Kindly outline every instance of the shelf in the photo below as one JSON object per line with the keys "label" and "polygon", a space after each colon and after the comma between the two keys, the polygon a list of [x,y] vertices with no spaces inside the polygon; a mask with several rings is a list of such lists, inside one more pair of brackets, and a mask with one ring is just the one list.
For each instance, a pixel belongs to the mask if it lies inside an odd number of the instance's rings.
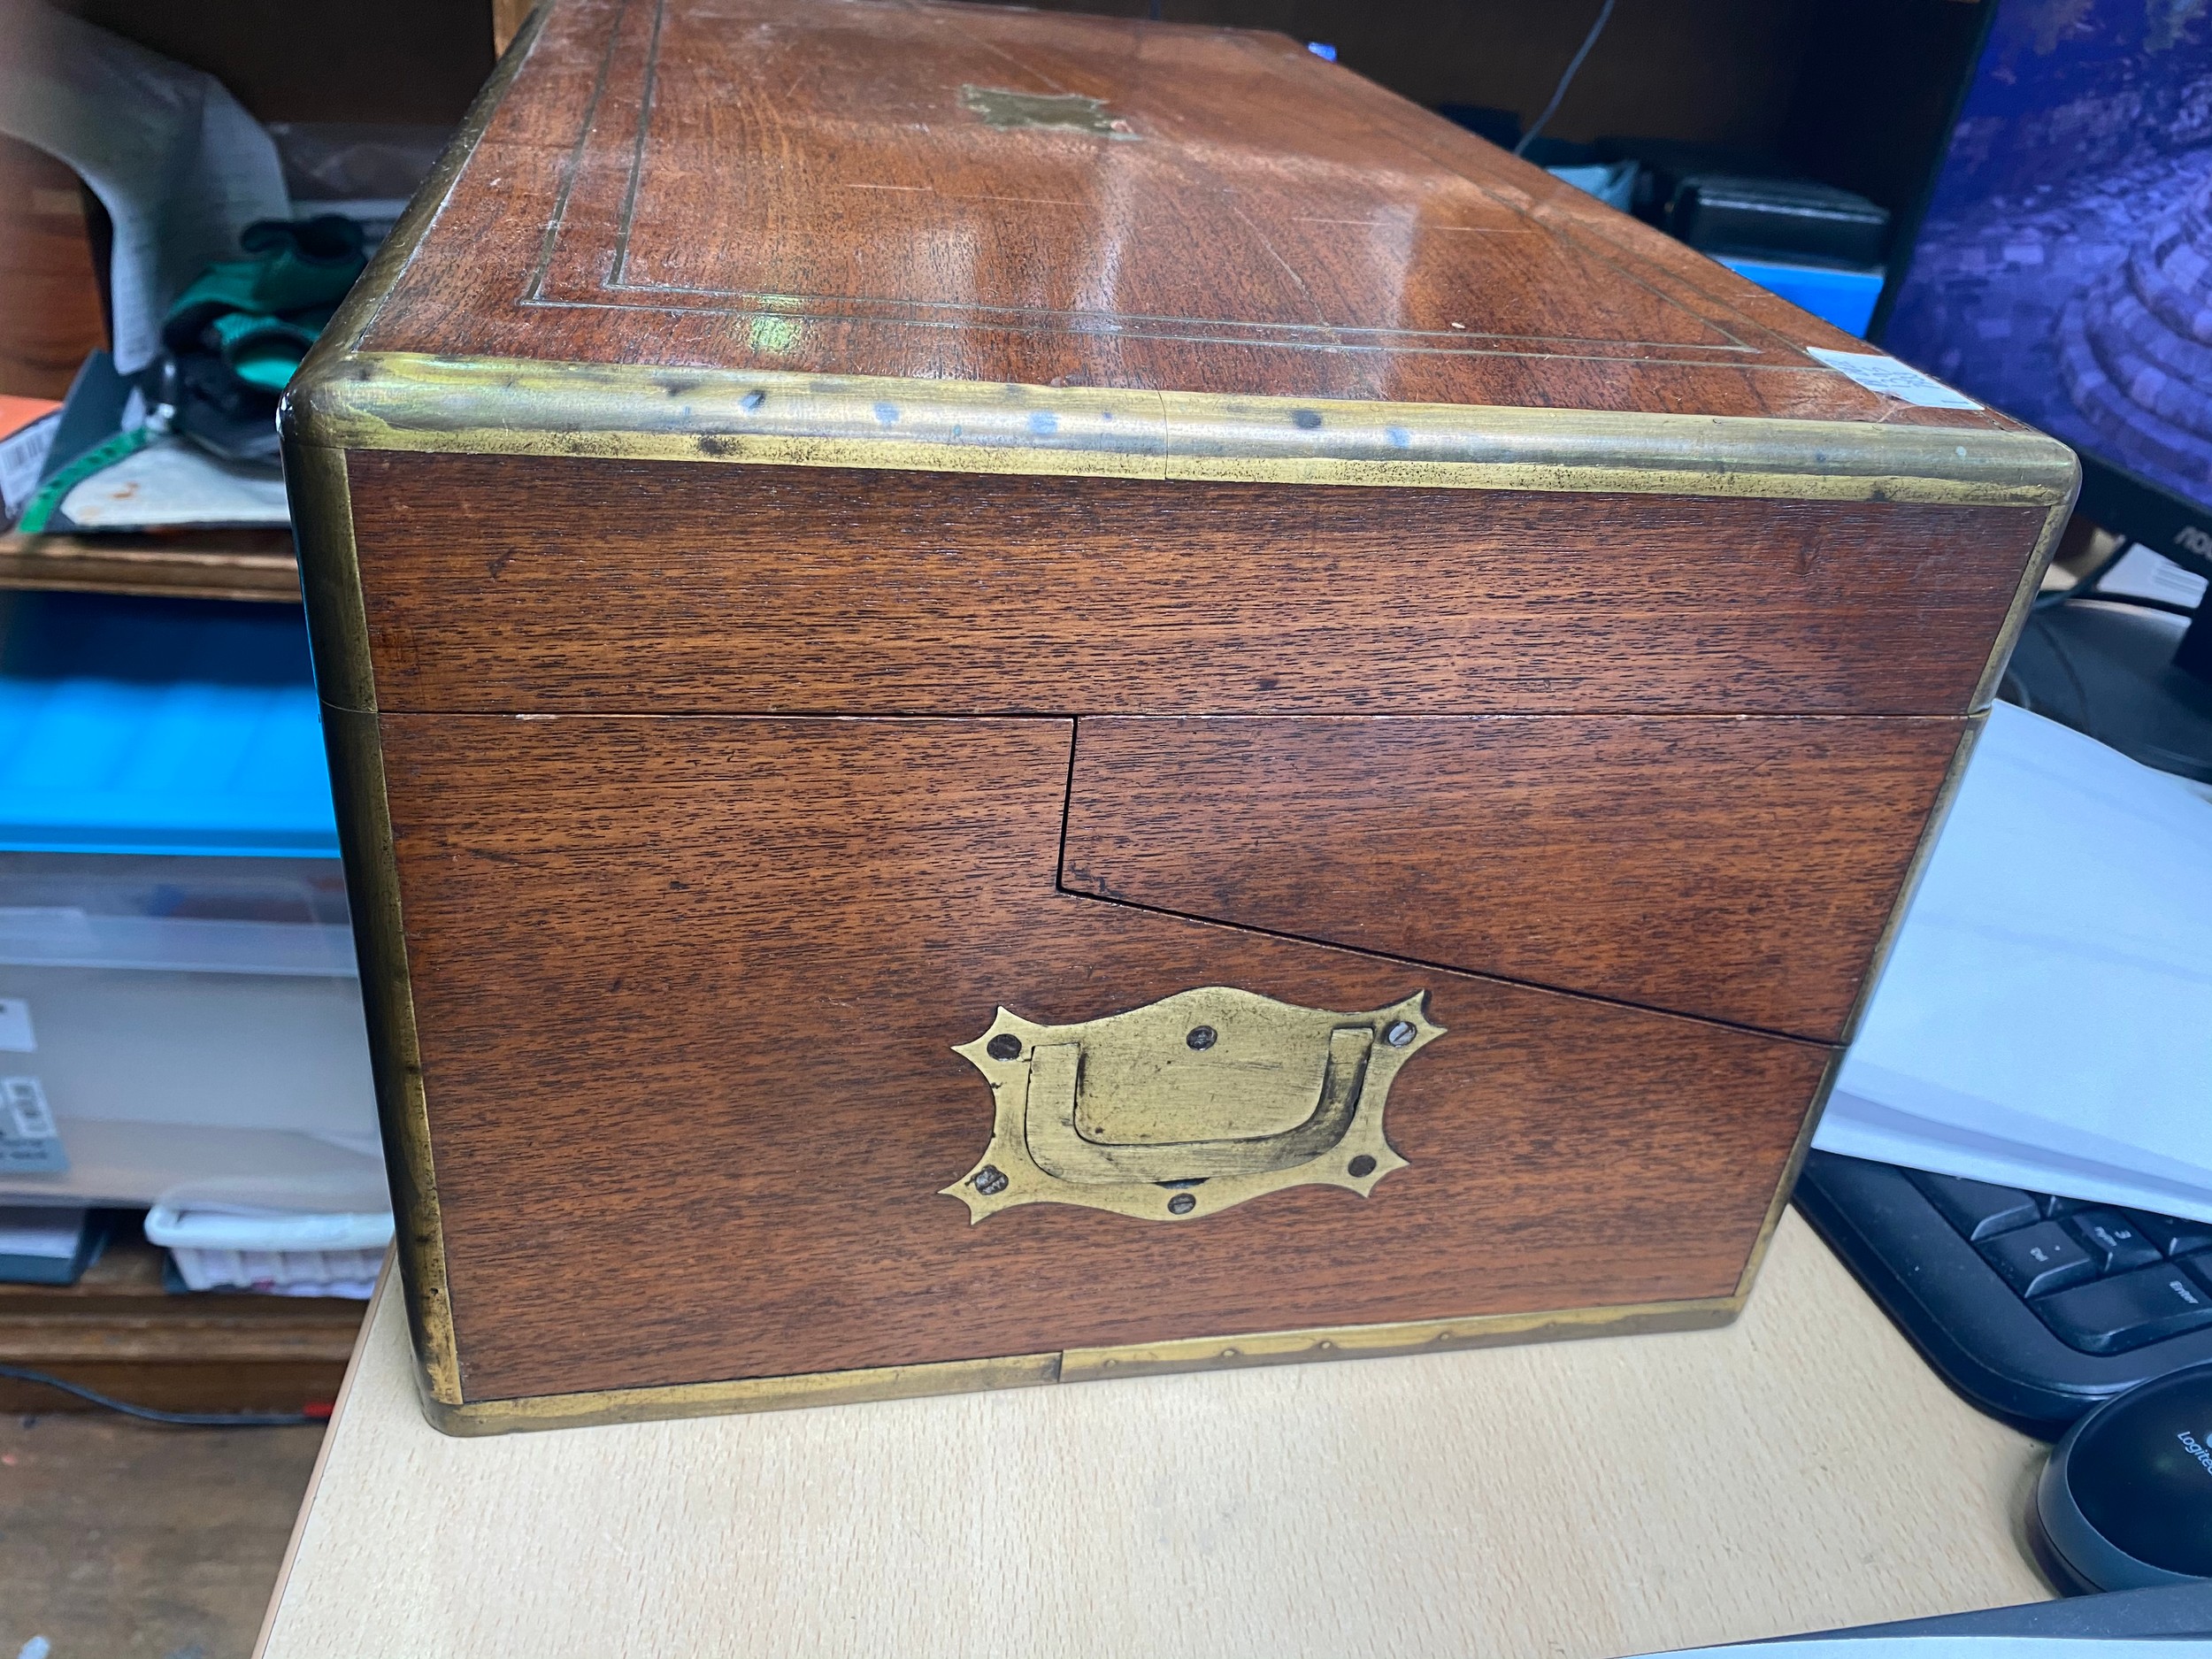
{"label": "shelf", "polygon": [[[216,1411],[289,1410],[334,1399],[366,1305],[347,1300],[215,1293],[173,1294],[162,1289],[162,1250],[134,1238],[116,1240],[74,1286],[0,1285],[0,1362],[40,1370],[131,1402],[167,1409]],[[55,1389],[0,1378],[0,1411],[42,1412],[91,1409]]]}
{"label": "shelf", "polygon": [[298,572],[289,530],[210,530],[161,535],[113,535],[94,536],[0,534],[0,589],[60,590],[143,595],[298,603]]}

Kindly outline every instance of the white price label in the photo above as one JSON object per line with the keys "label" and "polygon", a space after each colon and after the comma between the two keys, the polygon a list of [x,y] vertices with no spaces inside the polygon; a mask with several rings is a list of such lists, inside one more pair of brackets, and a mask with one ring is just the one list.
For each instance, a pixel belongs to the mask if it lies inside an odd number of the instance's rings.
{"label": "white price label", "polygon": [[33,1077],[0,1078],[0,1173],[58,1172],[66,1171],[69,1163],[39,1079]]}
{"label": "white price label", "polygon": [[1864,388],[1916,406],[1970,410],[1983,408],[1982,404],[1916,369],[1886,354],[1852,352],[1820,348],[1807,348],[1809,355]]}
{"label": "white price label", "polygon": [[39,1141],[55,1138],[58,1131],[38,1079],[32,1078],[10,1078],[0,1080],[0,1103],[4,1105],[13,1135],[23,1140]]}

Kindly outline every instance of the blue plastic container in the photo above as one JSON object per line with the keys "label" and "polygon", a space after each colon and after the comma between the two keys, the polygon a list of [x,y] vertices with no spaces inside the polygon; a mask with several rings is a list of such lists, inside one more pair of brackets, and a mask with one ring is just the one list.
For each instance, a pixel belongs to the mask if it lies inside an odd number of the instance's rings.
{"label": "blue plastic container", "polygon": [[1743,255],[1717,254],[1718,262],[1812,314],[1855,335],[1863,336],[1881,293],[1886,273],[1879,267],[1863,269],[1799,264]]}
{"label": "blue plastic container", "polygon": [[296,608],[28,594],[13,603],[0,660],[0,851],[209,855],[240,856],[336,856],[335,824],[303,626]]}

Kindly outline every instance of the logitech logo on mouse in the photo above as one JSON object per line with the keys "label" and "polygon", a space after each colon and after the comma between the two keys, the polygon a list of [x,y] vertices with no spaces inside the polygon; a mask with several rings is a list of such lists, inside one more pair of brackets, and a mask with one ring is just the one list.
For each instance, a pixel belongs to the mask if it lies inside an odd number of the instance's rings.
{"label": "logitech logo on mouse", "polygon": [[2178,1432],[2177,1437],[2183,1447],[2206,1471],[2208,1474],[2212,1474],[2212,1453],[2194,1435],[2185,1430]]}

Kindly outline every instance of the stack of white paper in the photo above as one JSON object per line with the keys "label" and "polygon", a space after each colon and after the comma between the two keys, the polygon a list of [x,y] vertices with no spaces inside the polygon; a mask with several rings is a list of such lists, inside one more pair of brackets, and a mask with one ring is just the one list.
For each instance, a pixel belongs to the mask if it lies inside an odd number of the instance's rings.
{"label": "stack of white paper", "polygon": [[1813,1145],[1824,1150],[2061,1194],[2212,1221],[2212,803],[2186,781],[2148,769],[2072,730],[1999,703],[1977,749]]}

